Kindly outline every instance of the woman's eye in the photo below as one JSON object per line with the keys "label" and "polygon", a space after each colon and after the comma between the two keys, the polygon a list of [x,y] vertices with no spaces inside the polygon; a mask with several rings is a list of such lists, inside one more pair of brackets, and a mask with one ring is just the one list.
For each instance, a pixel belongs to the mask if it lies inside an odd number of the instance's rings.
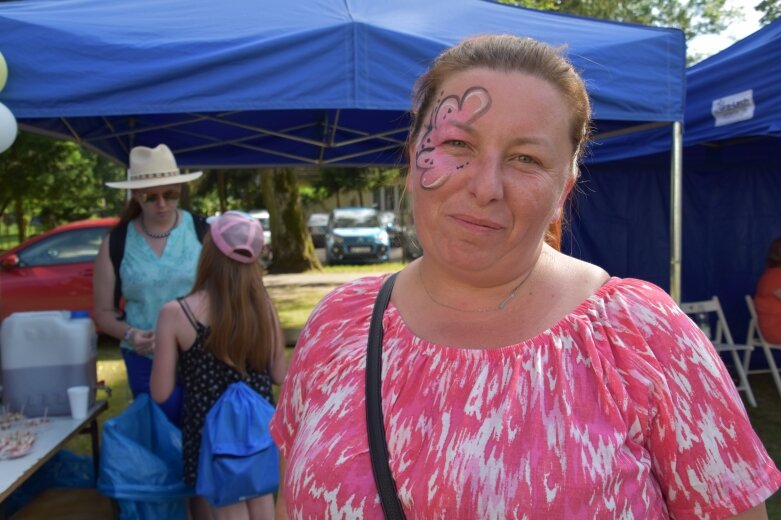
{"label": "woman's eye", "polygon": [[515,157],[515,161],[525,164],[536,164],[537,162],[535,159],[530,156],[522,154]]}
{"label": "woman's eye", "polygon": [[452,146],[458,148],[465,148],[467,145],[465,141],[453,139],[454,140],[448,140],[443,143],[448,146]]}

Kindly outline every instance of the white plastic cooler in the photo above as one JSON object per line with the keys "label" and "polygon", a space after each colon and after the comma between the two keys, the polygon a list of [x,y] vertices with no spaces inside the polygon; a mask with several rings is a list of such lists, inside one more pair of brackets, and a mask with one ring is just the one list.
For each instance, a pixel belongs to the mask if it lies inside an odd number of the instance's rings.
{"label": "white plastic cooler", "polygon": [[70,415],[67,387],[85,385],[90,388],[89,405],[94,405],[97,376],[96,370],[97,336],[94,323],[85,311],[43,311],[14,313],[3,320],[0,330],[0,345],[3,391],[2,400],[6,410],[23,413],[29,417],[43,416],[44,412],[50,415]]}

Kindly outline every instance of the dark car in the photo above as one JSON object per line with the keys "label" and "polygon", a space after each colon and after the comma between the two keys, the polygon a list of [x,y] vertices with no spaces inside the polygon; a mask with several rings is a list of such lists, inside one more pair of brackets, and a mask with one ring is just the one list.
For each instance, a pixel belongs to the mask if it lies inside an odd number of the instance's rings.
{"label": "dark car", "polygon": [[326,260],[328,264],[376,262],[385,262],[389,260],[390,250],[390,243],[388,233],[381,222],[377,210],[369,208],[341,208],[332,210],[329,216],[328,227],[326,238]]}
{"label": "dark car", "polygon": [[381,222],[388,232],[390,242],[392,247],[401,247],[401,238],[402,232],[401,228],[397,223],[396,214],[391,211],[384,211],[379,213]]}
{"label": "dark car", "polygon": [[416,231],[414,225],[411,225],[404,228],[401,239],[402,254],[405,261],[408,262],[413,260],[423,255],[423,250],[418,241]]}
{"label": "dark car", "polygon": [[104,218],[79,221],[63,225],[29,239],[13,249],[0,254],[0,321],[13,312],[52,310],[92,310],[93,291],[92,284],[94,262],[104,236],[118,222],[117,218]]}
{"label": "dark car", "polygon": [[328,217],[330,216],[326,213],[312,213],[308,220],[307,226],[315,248],[320,248],[325,247],[325,239],[328,228]]}

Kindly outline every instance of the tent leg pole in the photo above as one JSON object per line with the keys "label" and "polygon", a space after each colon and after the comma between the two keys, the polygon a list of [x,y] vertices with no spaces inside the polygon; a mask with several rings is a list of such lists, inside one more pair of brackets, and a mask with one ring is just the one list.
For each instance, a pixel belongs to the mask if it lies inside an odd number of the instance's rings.
{"label": "tent leg pole", "polygon": [[682,126],[680,121],[674,121],[672,127],[671,175],[670,235],[671,246],[670,273],[670,294],[674,301],[681,303],[681,275],[682,211]]}

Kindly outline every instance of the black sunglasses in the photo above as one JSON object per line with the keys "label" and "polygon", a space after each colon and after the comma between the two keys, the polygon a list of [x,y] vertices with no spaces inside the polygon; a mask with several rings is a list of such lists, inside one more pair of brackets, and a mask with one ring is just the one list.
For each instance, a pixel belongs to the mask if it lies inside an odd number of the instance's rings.
{"label": "black sunglasses", "polygon": [[156,203],[158,199],[161,195],[166,201],[172,201],[180,199],[180,192],[175,190],[168,190],[161,194],[155,193],[144,193],[140,194],[141,202],[145,204],[150,203]]}

